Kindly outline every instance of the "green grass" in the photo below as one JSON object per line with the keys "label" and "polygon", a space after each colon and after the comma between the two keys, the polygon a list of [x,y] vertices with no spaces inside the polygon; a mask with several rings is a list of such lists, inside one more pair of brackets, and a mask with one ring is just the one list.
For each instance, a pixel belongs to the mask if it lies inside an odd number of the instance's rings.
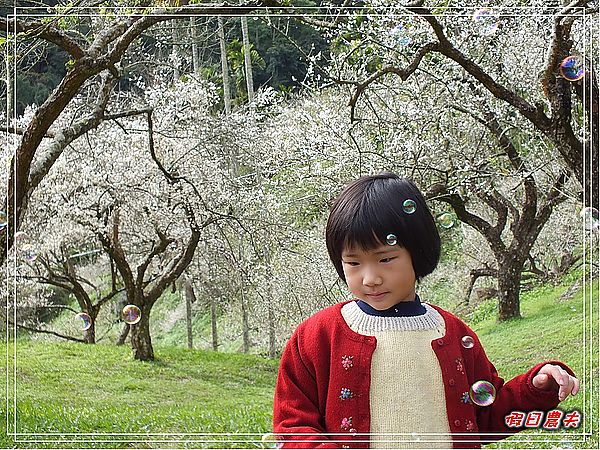
{"label": "green grass", "polygon": [[[586,292],[587,300],[585,324],[583,315],[584,298],[581,290],[572,298],[561,301],[560,296],[570,286],[566,284],[558,286],[545,285],[521,294],[521,319],[497,323],[495,316],[496,308],[494,301],[482,303],[466,320],[478,335],[487,354],[503,378],[507,380],[527,370],[536,363],[548,360],[559,360],[569,365],[583,383],[579,395],[569,397],[558,406],[564,411],[578,410],[584,413],[585,423],[579,430],[551,432],[530,431],[520,433],[496,444],[489,445],[488,448],[599,448],[598,431],[598,283],[596,279],[591,294],[593,301],[593,314],[589,308],[590,291]],[[584,431],[592,431],[591,436],[583,438]],[[590,318],[594,328],[590,334]],[[590,391],[593,381],[594,393]],[[549,439],[553,442],[541,442]]]}
{"label": "green grass", "polygon": [[[91,433],[135,433],[138,440],[140,433],[259,433],[246,439],[260,439],[260,435],[271,428],[272,401],[278,361],[248,355],[220,353],[164,347],[157,348],[158,360],[149,363],[132,360],[131,348],[105,345],[90,345],[67,343],[50,343],[19,341],[17,345],[16,371],[17,407],[17,432],[30,434],[43,433],[74,433],[81,436]],[[96,443],[92,446],[125,447],[127,443]],[[10,438],[0,435],[0,448],[10,447]],[[65,443],[59,446],[82,447],[82,442],[75,444]],[[17,443],[18,447],[39,447],[40,445]],[[2,345],[2,360],[6,362],[5,349]],[[2,413],[1,421],[6,424],[6,416]],[[175,437],[162,437],[172,441]],[[11,411],[9,421],[13,420]]]}
{"label": "green grass", "polygon": [[[157,361],[151,363],[135,361],[128,345],[120,347],[103,344],[90,346],[72,343],[57,343],[20,339],[16,345],[17,432],[22,433],[20,440],[36,438],[38,442],[13,442],[12,436],[0,433],[0,448],[141,448],[260,448],[259,442],[233,442],[237,440],[259,441],[261,434],[270,430],[272,401],[278,361],[257,356],[177,348],[156,344]],[[569,398],[559,406],[564,410],[578,409],[586,415],[585,427],[593,423],[592,437],[584,441],[574,435],[584,432],[584,428],[567,435],[562,432],[523,432],[489,448],[598,448],[598,394],[596,386],[598,378],[597,315],[598,284],[596,280],[592,293],[594,301],[593,366],[589,367],[589,342],[584,353],[583,292],[579,292],[572,298],[560,301],[560,296],[570,285],[539,287],[523,294],[521,301],[522,319],[496,324],[494,302],[482,303],[465,319],[479,335],[488,355],[503,378],[509,379],[543,360],[558,359],[570,365],[586,385],[578,396]],[[156,436],[147,433],[249,433],[244,436]],[[10,345],[9,363],[11,402],[8,419],[13,428],[12,391],[12,345]],[[129,436],[91,436],[91,433],[133,433]],[[6,423],[3,398],[1,405],[0,422]],[[62,433],[63,442],[57,442],[58,437],[38,433]],[[0,355],[1,361],[7,361],[3,344]],[[591,394],[594,398],[591,412],[588,407]],[[589,391],[592,376],[594,380],[594,392]],[[224,442],[196,442],[208,439]]]}

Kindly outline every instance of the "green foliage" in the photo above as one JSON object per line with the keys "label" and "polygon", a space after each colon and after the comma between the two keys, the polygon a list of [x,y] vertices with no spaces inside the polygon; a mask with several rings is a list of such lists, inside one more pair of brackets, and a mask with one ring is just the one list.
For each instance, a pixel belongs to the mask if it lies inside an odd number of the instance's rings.
{"label": "green foliage", "polygon": [[[245,70],[245,49],[242,43],[239,39],[234,39],[227,44],[227,58],[230,65],[230,70],[232,74],[235,90],[237,94],[234,97],[242,101],[247,99]],[[265,67],[265,62],[257,50],[255,49],[253,44],[250,44],[250,55],[252,68],[253,72],[258,69],[261,69]]]}
{"label": "green foliage", "polygon": [[44,53],[42,57],[32,62],[26,58],[21,60],[17,69],[16,92],[16,111],[17,115],[23,114],[26,106],[33,104],[39,105],[43,104],[53,90],[60,82],[62,78],[67,72],[69,60],[66,53],[49,47]]}
{"label": "green foliage", "polygon": [[[304,54],[298,49],[303,49],[313,55],[324,54],[328,52],[327,43],[319,31],[290,17],[286,18],[271,17],[269,21],[259,16],[249,18],[248,22],[249,36],[252,47],[252,64],[254,87],[268,86],[289,92],[298,87],[307,74],[309,65]],[[246,97],[243,67],[244,61],[241,40],[241,28],[239,20],[228,20],[226,24],[227,57],[237,88],[234,97],[238,99],[238,103]],[[219,54],[214,54],[212,62],[206,66],[214,66],[220,75],[220,70]],[[301,6],[314,6],[315,2],[303,1]],[[222,80],[215,80],[220,87]]]}

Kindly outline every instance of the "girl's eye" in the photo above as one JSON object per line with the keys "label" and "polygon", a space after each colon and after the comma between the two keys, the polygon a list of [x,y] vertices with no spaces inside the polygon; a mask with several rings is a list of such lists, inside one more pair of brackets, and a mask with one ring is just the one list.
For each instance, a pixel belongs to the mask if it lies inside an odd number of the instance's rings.
{"label": "girl's eye", "polygon": [[389,257],[391,258],[387,258],[381,259],[380,263],[381,262],[386,263],[391,261],[396,258],[394,257]]}
{"label": "girl's eye", "polygon": [[358,262],[352,261],[346,261],[343,263],[351,266],[358,266],[359,264]]}

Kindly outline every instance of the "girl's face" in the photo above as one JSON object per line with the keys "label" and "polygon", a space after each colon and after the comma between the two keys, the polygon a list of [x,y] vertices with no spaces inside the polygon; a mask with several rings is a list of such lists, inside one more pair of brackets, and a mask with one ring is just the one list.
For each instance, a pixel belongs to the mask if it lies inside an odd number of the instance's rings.
{"label": "girl's face", "polygon": [[355,247],[346,248],[342,253],[342,265],[348,287],[354,296],[364,301],[377,310],[385,310],[402,301],[413,301],[415,297],[415,289],[416,279],[411,256],[407,250],[397,245],[382,245],[374,249],[364,250]]}

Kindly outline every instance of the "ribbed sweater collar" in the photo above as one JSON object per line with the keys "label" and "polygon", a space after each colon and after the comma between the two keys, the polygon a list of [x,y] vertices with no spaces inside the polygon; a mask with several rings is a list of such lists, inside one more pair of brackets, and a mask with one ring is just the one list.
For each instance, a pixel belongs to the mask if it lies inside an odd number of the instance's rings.
{"label": "ribbed sweater collar", "polygon": [[375,316],[365,313],[358,305],[357,301],[353,301],[346,304],[342,307],[342,315],[350,328],[358,332],[399,331],[407,331],[437,329],[441,330],[445,328],[445,323],[443,318],[437,310],[427,304],[422,304],[426,311],[424,314],[416,316],[388,317],[389,316]]}

